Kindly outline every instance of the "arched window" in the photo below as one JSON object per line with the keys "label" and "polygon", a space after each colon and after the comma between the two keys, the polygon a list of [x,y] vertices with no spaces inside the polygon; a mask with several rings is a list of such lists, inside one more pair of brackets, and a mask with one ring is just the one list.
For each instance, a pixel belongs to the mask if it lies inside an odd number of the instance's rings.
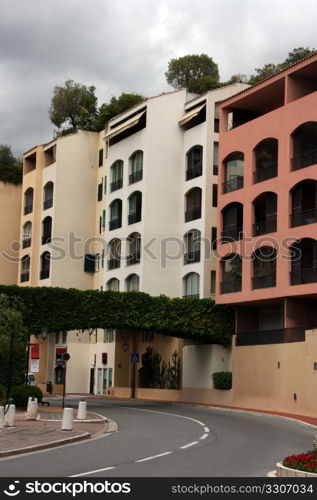
{"label": "arched window", "polygon": [[109,270],[113,269],[120,268],[121,258],[121,240],[115,238],[109,242],[109,253],[108,268]]}
{"label": "arched window", "polygon": [[276,250],[272,247],[266,246],[262,246],[255,251],[253,255],[253,275],[252,279],[253,289],[259,289],[272,287],[276,287]]}
{"label": "arched window", "polygon": [[133,224],[141,221],[142,211],[142,193],[138,191],[132,193],[129,198],[128,201],[129,210],[128,217],[128,224]]}
{"label": "arched window", "polygon": [[241,239],[243,234],[243,205],[238,202],[233,202],[223,208],[222,213],[222,237],[224,241],[228,241],[237,240]]}
{"label": "arched window", "polygon": [[269,138],[262,141],[258,144],[254,150],[255,156],[255,161],[254,182],[258,183],[277,176],[278,164],[278,141],[273,138]]}
{"label": "arched window", "polygon": [[184,260],[184,264],[194,263],[200,261],[201,246],[201,231],[193,229],[195,230],[188,231],[184,237],[185,249]]}
{"label": "arched window", "polygon": [[22,248],[27,248],[31,246],[32,238],[32,223],[29,221],[23,225],[22,240]]}
{"label": "arched window", "polygon": [[202,192],[201,188],[195,187],[186,193],[185,198],[185,222],[187,222],[201,218],[201,206]]}
{"label": "arched window", "polygon": [[292,170],[296,170],[304,168],[313,165],[317,164],[317,122],[308,122],[300,126],[294,131],[292,135],[293,147]]}
{"label": "arched window", "polygon": [[275,232],[277,228],[277,195],[272,192],[264,192],[259,195],[253,202],[254,219],[253,232],[253,236],[255,236]]}
{"label": "arched window", "polygon": [[143,174],[143,151],[139,150],[135,152],[134,152],[130,158],[129,163],[130,168],[129,179],[129,184],[132,184],[141,180],[142,180]]}
{"label": "arched window", "polygon": [[295,285],[311,283],[317,283],[317,240],[310,238],[304,238],[294,243],[290,248],[291,262],[291,285]]}
{"label": "arched window", "polygon": [[53,196],[54,186],[53,182],[49,181],[51,182],[46,183],[43,189],[43,210],[45,210],[51,208],[53,205]]}
{"label": "arched window", "polygon": [[51,257],[49,252],[48,251],[41,253],[40,262],[40,280],[49,278],[50,274],[50,263]]}
{"label": "arched window", "polygon": [[118,161],[114,162],[110,168],[111,174],[111,178],[110,191],[112,192],[121,188],[122,188],[123,182],[123,161],[121,160],[116,160]]}
{"label": "arched window", "polygon": [[195,273],[188,273],[183,279],[183,298],[199,298],[200,294],[200,278],[199,274]]}
{"label": "arched window", "polygon": [[240,292],[242,285],[242,260],[240,255],[232,253],[233,254],[229,254],[222,258],[221,262],[221,266],[222,280],[220,286],[222,294],[229,293]]}
{"label": "arched window", "polygon": [[202,175],[203,150],[203,147],[199,145],[196,145],[189,150],[186,155],[186,180],[192,179]]}
{"label": "arched window", "polygon": [[122,225],[122,201],[119,199],[115,199],[110,205],[110,215],[109,230],[113,230],[121,227]]}
{"label": "arched window", "polygon": [[292,188],[291,193],[291,204],[292,208],[291,219],[291,227],[295,227],[308,224],[317,223],[317,181],[315,180],[308,179],[298,183]]}
{"label": "arched window", "polygon": [[24,196],[24,215],[26,215],[33,212],[33,194],[34,193],[33,188],[29,188],[25,191]]}
{"label": "arched window", "polygon": [[119,280],[117,278],[113,278],[107,281],[106,286],[107,290],[114,291],[118,292],[119,290]]}
{"label": "arched window", "polygon": [[52,217],[48,216],[44,218],[42,224],[42,245],[49,243],[51,241],[52,233]]}
{"label": "arched window", "polygon": [[29,281],[30,277],[30,256],[28,255],[26,255],[22,257],[21,262],[21,272],[20,281],[23,282]]}
{"label": "arched window", "polygon": [[129,236],[127,240],[128,242],[128,246],[127,265],[129,265],[136,264],[140,262],[141,256],[141,236],[139,233],[135,232],[130,235]]}
{"label": "arched window", "polygon": [[129,291],[139,291],[139,276],[136,274],[130,274],[126,279],[126,290]]}
{"label": "arched window", "polygon": [[241,152],[233,152],[225,159],[224,164],[224,178],[225,180],[223,184],[223,193],[227,193],[241,188],[243,187],[244,173],[244,154]]}

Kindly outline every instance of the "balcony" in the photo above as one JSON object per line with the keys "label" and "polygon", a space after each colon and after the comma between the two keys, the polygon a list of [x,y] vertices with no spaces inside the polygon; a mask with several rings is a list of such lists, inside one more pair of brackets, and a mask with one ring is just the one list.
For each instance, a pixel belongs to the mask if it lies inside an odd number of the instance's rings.
{"label": "balcony", "polygon": [[33,209],[33,203],[31,203],[24,206],[24,215],[26,215],[30,213],[32,213]]}
{"label": "balcony", "polygon": [[186,211],[185,214],[185,222],[187,222],[201,218],[201,207],[200,207],[190,210]]}
{"label": "balcony", "polygon": [[202,175],[202,165],[197,165],[195,166],[189,167],[186,172],[186,181],[197,177]]}
{"label": "balcony", "polygon": [[116,258],[108,260],[108,270],[110,270],[120,268],[120,258]]}
{"label": "balcony", "polygon": [[22,247],[23,249],[27,248],[31,246],[31,237],[26,237],[28,238],[23,238],[22,243]]}
{"label": "balcony", "polygon": [[236,346],[241,346],[264,345],[286,343],[297,342],[301,342],[305,341],[305,331],[310,328],[306,326],[298,326],[298,327],[260,331],[254,332],[238,332],[236,336]]}
{"label": "balcony", "polygon": [[317,281],[317,267],[312,267],[314,268],[309,268],[301,269],[297,271],[292,271],[290,274],[290,284],[293,285],[307,284],[312,283],[316,283]]}
{"label": "balcony", "polygon": [[22,271],[20,278],[21,283],[22,282],[26,282],[29,281],[30,273],[29,271]]}
{"label": "balcony", "polygon": [[299,226],[304,225],[315,223],[317,222],[317,207],[306,210],[299,211],[297,212],[293,212],[290,216],[290,221],[291,227],[295,227]]}
{"label": "balcony", "polygon": [[112,192],[117,190],[121,188],[122,188],[123,184],[123,178],[119,179],[110,183],[110,192]]}
{"label": "balcony", "polygon": [[53,205],[53,198],[48,198],[50,199],[44,200],[43,205],[43,210],[45,210],[51,208]]}
{"label": "balcony", "polygon": [[275,213],[274,216],[272,216],[268,219],[262,221],[256,222],[258,223],[253,224],[253,236],[256,236],[269,233],[276,232],[277,228],[277,216]]}
{"label": "balcony", "polygon": [[292,171],[295,171],[309,166],[314,165],[317,163],[317,149],[292,157],[291,163]]}
{"label": "balcony", "polygon": [[243,176],[234,176],[236,177],[231,177],[231,179],[227,181],[222,184],[223,188],[223,192],[224,194],[230,192],[243,188],[243,180],[244,180]]}
{"label": "balcony", "polygon": [[229,241],[236,240],[240,240],[242,236],[242,227],[234,224],[233,225],[229,225],[224,227],[222,232],[221,234],[223,243],[227,238]]}
{"label": "balcony", "polygon": [[254,182],[255,183],[263,182],[264,181],[273,178],[277,176],[277,165],[271,165],[273,166],[263,167],[253,172]]}
{"label": "balcony", "polygon": [[232,293],[240,292],[242,288],[242,282],[241,278],[237,278],[233,280],[224,281],[220,283],[221,293],[221,294]]}
{"label": "balcony", "polygon": [[132,184],[142,180],[143,176],[143,170],[139,170],[129,175],[129,184]]}
{"label": "balcony", "polygon": [[200,262],[200,250],[196,251],[190,252],[184,254],[184,264],[188,264],[198,262]]}
{"label": "balcony", "polygon": [[253,289],[260,289],[274,287],[276,286],[276,274],[268,274],[270,275],[257,276],[253,276],[252,281]]}
{"label": "balcony", "polygon": [[51,233],[44,233],[42,237],[42,245],[46,244],[51,242]]}
{"label": "balcony", "polygon": [[132,254],[127,256],[127,266],[140,263],[140,253],[136,253],[138,254]]}
{"label": "balcony", "polygon": [[45,270],[41,270],[40,273],[40,279],[43,280],[41,279],[45,279],[49,278],[49,269],[43,269]]}
{"label": "balcony", "polygon": [[109,230],[113,230],[121,227],[122,223],[121,218],[115,218],[117,219],[112,219],[109,223]]}
{"label": "balcony", "polygon": [[128,216],[128,224],[130,225],[141,221],[141,213],[135,212],[134,213],[130,213]]}

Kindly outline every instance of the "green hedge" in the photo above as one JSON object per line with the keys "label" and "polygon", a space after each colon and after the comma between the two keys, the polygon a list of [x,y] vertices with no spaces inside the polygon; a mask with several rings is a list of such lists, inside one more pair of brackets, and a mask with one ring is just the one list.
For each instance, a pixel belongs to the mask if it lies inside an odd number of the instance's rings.
{"label": "green hedge", "polygon": [[213,377],[214,388],[220,390],[230,390],[232,387],[232,372],[227,371],[224,371],[220,372],[214,372],[212,377]]}
{"label": "green hedge", "polygon": [[4,401],[5,401],[6,396],[6,392],[4,387],[1,384],[0,386],[0,404]]}
{"label": "green hedge", "polygon": [[234,312],[229,306],[219,306],[209,299],[171,299],[165,296],[153,297],[141,292],[83,291],[75,289],[70,289],[47,287],[28,287],[8,286],[0,285],[0,292],[9,296],[17,296],[23,301],[22,311],[24,324],[29,333],[36,334],[40,333],[44,327],[51,331],[80,329],[111,328],[154,331],[160,333],[193,340],[229,345],[234,331]]}
{"label": "green hedge", "polygon": [[23,385],[17,386],[13,388],[11,392],[11,396],[14,400],[15,405],[18,407],[23,408],[27,408],[28,398],[31,397],[37,398],[39,403],[42,401],[43,395],[42,391],[38,387],[24,384]]}

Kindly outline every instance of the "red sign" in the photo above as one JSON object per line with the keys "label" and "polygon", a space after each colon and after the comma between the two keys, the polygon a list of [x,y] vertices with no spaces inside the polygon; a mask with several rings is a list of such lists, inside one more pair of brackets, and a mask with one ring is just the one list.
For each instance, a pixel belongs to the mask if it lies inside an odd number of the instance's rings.
{"label": "red sign", "polygon": [[40,357],[39,344],[31,344],[31,359],[39,359]]}
{"label": "red sign", "polygon": [[107,360],[108,356],[107,353],[102,353],[102,362],[103,364],[107,364]]}
{"label": "red sign", "polygon": [[67,349],[63,347],[57,347],[56,350],[56,354],[62,354],[67,352]]}

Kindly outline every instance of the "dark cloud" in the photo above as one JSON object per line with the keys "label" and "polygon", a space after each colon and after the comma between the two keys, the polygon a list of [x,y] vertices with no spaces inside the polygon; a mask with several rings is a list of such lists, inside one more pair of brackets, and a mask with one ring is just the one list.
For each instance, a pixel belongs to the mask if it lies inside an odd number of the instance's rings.
{"label": "dark cloud", "polygon": [[288,52],[298,46],[317,46],[315,31],[316,0],[265,0],[225,0],[221,2],[213,0],[161,0],[156,3],[145,0],[64,0],[0,0],[0,73],[1,77],[0,98],[0,143],[9,143],[17,154],[34,145],[51,139],[53,130],[47,114],[54,85],[59,84],[70,78],[85,84],[96,86],[100,103],[124,91],[132,91],[152,95],[168,89],[164,76],[169,59],[190,53],[207,53],[218,63],[223,80],[238,72],[250,75],[254,69],[268,62],[279,62],[285,59]]}

